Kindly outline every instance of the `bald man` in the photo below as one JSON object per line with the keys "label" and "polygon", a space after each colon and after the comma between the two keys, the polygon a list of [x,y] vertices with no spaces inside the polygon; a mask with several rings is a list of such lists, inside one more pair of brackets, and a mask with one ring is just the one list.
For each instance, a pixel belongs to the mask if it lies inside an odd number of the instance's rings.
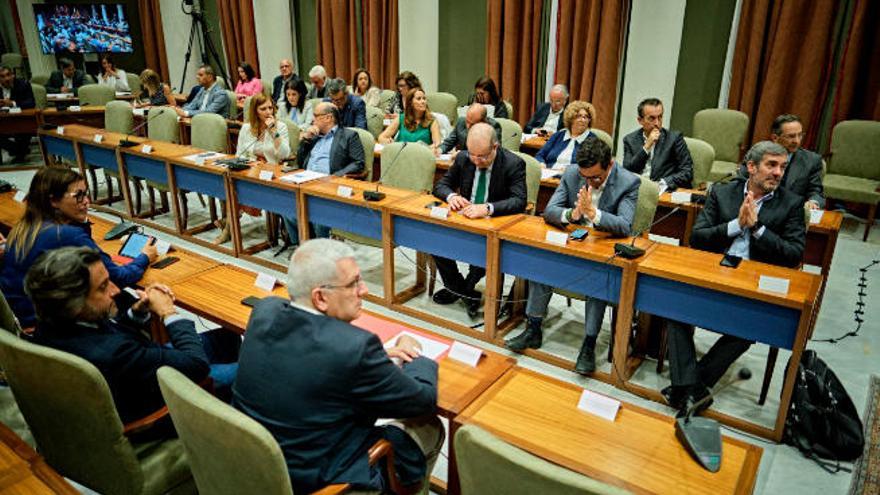
{"label": "bald man", "polygon": [[495,129],[498,141],[501,142],[501,126],[493,119],[487,116],[487,108],[483,105],[475,102],[469,106],[464,117],[459,117],[453,130],[441,144],[440,149],[442,154],[466,149],[467,143],[468,130],[475,124],[480,122],[487,123]]}
{"label": "bald man", "polygon": [[293,65],[290,59],[282,59],[279,63],[279,75],[274,78],[273,83],[273,89],[272,98],[276,104],[283,95],[283,89],[285,84],[297,76],[293,71]]}
{"label": "bald man", "polygon": [[567,87],[561,84],[557,84],[552,87],[549,95],[549,101],[541,104],[524,128],[523,133],[536,133],[540,132],[550,134],[560,130],[564,129],[563,113],[569,101],[569,93]]}

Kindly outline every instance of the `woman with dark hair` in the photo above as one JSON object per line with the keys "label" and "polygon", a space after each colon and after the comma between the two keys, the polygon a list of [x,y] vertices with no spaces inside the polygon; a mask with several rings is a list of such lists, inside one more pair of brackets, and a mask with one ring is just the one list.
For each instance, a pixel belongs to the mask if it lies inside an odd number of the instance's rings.
{"label": "woman with dark hair", "polygon": [[405,111],[397,119],[393,119],[391,123],[378,137],[378,143],[387,144],[393,142],[421,142],[430,146],[436,156],[439,152],[441,138],[438,121],[433,117],[428,106],[425,93],[420,87],[406,93],[405,101]]}
{"label": "woman with dark hair", "polygon": [[121,287],[129,286],[140,280],[149,263],[157,258],[156,246],[147,245],[133,261],[123,266],[116,265],[108,254],[102,252],[91,236],[91,225],[87,219],[90,202],[85,180],[77,172],[67,168],[46,167],[41,169],[34,175],[28,192],[24,216],[11,230],[7,243],[4,265],[0,274],[0,288],[24,328],[33,326],[35,322],[34,308],[24,292],[23,281],[28,270],[43,252],[66,246],[85,246],[100,251],[102,261],[108,271],[112,282]]}
{"label": "woman with dark hair", "polygon": [[468,104],[476,102],[486,105],[492,105],[494,108],[494,118],[510,118],[508,113],[507,106],[500,96],[495,82],[491,77],[483,76],[476,81],[475,86],[475,92],[468,101]]}
{"label": "woman with dark hair", "polygon": [[282,122],[276,120],[274,102],[263,93],[258,93],[251,98],[245,122],[239,133],[236,156],[250,161],[255,160],[275,164],[288,157],[291,153],[287,126]]}
{"label": "woman with dark hair", "polygon": [[103,54],[100,59],[102,70],[97,76],[98,84],[108,86],[114,88],[114,91],[121,92],[129,92],[130,89],[125,71],[116,67],[110,54]]}
{"label": "woman with dark hair", "polygon": [[403,71],[398,76],[396,80],[397,92],[388,109],[387,108],[387,113],[392,114],[402,114],[404,109],[404,98],[407,93],[413,89],[422,87],[420,81],[416,75],[410,71]]}
{"label": "woman with dark hair", "polygon": [[283,88],[284,97],[283,102],[279,105],[276,116],[279,119],[288,119],[295,123],[302,131],[306,130],[312,123],[314,119],[313,110],[313,102],[307,99],[307,90],[304,81],[294,75],[294,78],[288,81]]}
{"label": "woman with dark hair", "polygon": [[373,85],[373,81],[369,72],[363,68],[358,68],[355,72],[351,83],[352,89],[352,93],[362,98],[367,106],[379,107],[381,94],[381,90],[377,87]]}
{"label": "woman with dark hair", "polygon": [[234,91],[238,99],[242,100],[249,96],[262,92],[262,84],[260,79],[256,77],[255,71],[249,63],[243,61],[238,64],[237,68],[239,80],[235,87]]}

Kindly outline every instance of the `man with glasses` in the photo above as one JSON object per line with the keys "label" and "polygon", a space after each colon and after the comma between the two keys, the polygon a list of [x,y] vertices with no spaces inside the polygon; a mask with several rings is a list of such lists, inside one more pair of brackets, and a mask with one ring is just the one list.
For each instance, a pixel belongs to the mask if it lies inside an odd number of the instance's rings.
{"label": "man with glasses", "polygon": [[272,101],[279,105],[284,102],[282,101],[283,94],[283,89],[286,83],[296,77],[296,75],[293,71],[293,66],[291,60],[287,59],[282,59],[279,63],[279,70],[280,74],[274,78],[273,83]]}
{"label": "man with glasses", "polygon": [[495,129],[498,141],[501,142],[502,129],[498,123],[492,118],[488,116],[486,107],[478,102],[474,102],[468,107],[464,117],[459,117],[452,131],[443,141],[440,146],[440,152],[445,154],[451,152],[457,155],[458,151],[466,149],[467,143],[468,130],[475,124],[482,122],[489,124]]}
{"label": "man with glasses", "polygon": [[[524,161],[513,153],[500,147],[495,131],[488,123],[476,123],[469,129],[467,139],[467,152],[460,152],[445,175],[436,185],[433,191],[434,196],[448,203],[450,210],[468,218],[482,218],[492,216],[501,216],[522,213],[525,209],[527,198]],[[471,318],[476,317],[480,306],[481,295],[474,287],[485,275],[485,267],[470,265],[467,276],[463,278],[455,260],[438,256],[433,257],[445,287],[433,295],[433,302],[446,306],[464,297],[468,313]]]}
{"label": "man with glasses", "polygon": [[[616,236],[629,236],[637,205],[640,180],[637,176],[614,163],[610,148],[596,136],[590,135],[586,139],[576,155],[577,167],[569,166],[565,171],[556,190],[548,203],[544,213],[545,222],[563,229],[572,224],[611,233]],[[539,348],[542,343],[542,325],[553,289],[545,284],[529,281],[529,292],[526,309],[527,327],[525,331],[507,342],[507,348],[520,353],[527,348]],[[595,371],[595,343],[603,321],[607,302],[587,297],[585,303],[585,337],[576,361],[575,371],[580,374],[589,374]]]}
{"label": "man with glasses", "polygon": [[339,111],[339,124],[345,127],[352,127],[367,130],[366,111],[366,106],[362,98],[356,95],[349,94],[348,89],[344,80],[340,78],[328,80],[326,87],[326,92],[327,96],[324,101],[333,103]]}
{"label": "man with glasses", "polygon": [[688,188],[692,186],[693,172],[693,162],[686,144],[680,132],[663,129],[663,104],[658,98],[647,98],[638,104],[638,122],[641,127],[624,137],[624,168],[658,183],[662,192],[668,188]]}
{"label": "man with glasses", "polygon": [[[289,300],[271,296],[255,305],[247,327],[247,338],[242,345],[238,374],[233,390],[233,405],[265,426],[278,442],[285,456],[294,493],[311,493],[331,483],[348,482],[361,489],[390,492],[390,483],[381,465],[369,466],[367,451],[378,439],[387,439],[393,446],[396,472],[402,485],[413,490],[425,485],[444,441],[444,429],[435,414],[437,395],[437,363],[420,355],[419,342],[404,335],[386,350],[377,336],[350,324],[361,312],[362,299],[368,292],[350,246],[330,239],[313,239],[302,244],[291,257],[288,274]],[[383,426],[375,426],[377,418],[401,418]]]}
{"label": "man with glasses", "polygon": [[523,133],[535,133],[550,134],[564,129],[564,125],[563,112],[568,103],[569,97],[569,93],[567,87],[562,84],[556,84],[551,89],[549,93],[549,101],[541,104],[523,129]]}

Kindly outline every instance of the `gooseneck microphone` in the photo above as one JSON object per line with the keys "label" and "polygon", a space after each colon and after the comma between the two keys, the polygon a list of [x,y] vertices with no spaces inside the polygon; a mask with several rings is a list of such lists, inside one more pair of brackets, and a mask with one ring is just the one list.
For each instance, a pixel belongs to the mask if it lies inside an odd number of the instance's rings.
{"label": "gooseneck microphone", "polygon": [[117,146],[123,148],[132,147],[140,143],[138,143],[129,139],[131,136],[144,127],[155,117],[162,114],[166,109],[166,107],[161,107],[155,112],[151,112],[147,113],[146,117],[143,122],[129,131],[126,135],[126,137],[118,142]]}

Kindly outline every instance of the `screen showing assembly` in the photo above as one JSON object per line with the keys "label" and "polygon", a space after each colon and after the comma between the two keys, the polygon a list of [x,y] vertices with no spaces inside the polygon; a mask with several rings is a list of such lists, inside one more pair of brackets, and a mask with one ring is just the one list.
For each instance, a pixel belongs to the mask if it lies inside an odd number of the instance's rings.
{"label": "screen showing assembly", "polygon": [[133,49],[132,38],[129,24],[123,4],[36,4],[33,7],[42,51],[46,54],[85,53],[131,53]]}

